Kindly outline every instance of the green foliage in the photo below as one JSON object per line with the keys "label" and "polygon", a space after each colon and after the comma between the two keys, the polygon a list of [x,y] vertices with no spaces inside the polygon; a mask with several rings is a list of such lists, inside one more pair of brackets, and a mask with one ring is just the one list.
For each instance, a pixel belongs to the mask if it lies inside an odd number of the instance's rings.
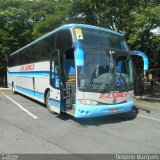
{"label": "green foliage", "polygon": [[160,35],[156,35],[151,32],[151,30],[160,27],[160,0],[93,0],[29,0],[0,0],[0,58],[5,56],[5,54],[9,54],[34,40],[35,39],[49,32],[62,25],[70,23],[79,23],[95,25],[106,28],[111,29],[123,33],[125,36],[131,49],[138,49],[147,53],[150,59],[151,65],[154,67],[159,65],[159,60],[156,56],[160,56],[160,47],[159,43],[160,39]]}
{"label": "green foliage", "polygon": [[107,28],[117,31],[121,32],[125,31],[132,19],[134,18],[132,14],[135,8],[139,5],[139,1],[137,0],[132,1],[124,0],[119,1],[119,0],[94,0],[74,0],[73,3],[73,12],[75,13],[74,20],[78,22],[87,23],[91,24],[96,25]]}
{"label": "green foliage", "polygon": [[160,35],[153,33],[152,30],[158,27],[160,27],[160,5],[157,4],[157,2],[153,4],[154,0],[151,4],[151,1],[145,1],[147,2],[143,4],[136,10],[136,14],[134,22],[132,27],[130,27],[130,31],[128,34],[128,43],[131,49],[138,49],[145,52],[148,55],[150,63],[150,68],[155,68],[159,67],[160,68],[159,64],[160,58],[160,46],[159,42],[160,38]]}
{"label": "green foliage", "polygon": [[28,43],[31,41],[31,37],[30,36],[32,32],[32,26],[29,21],[28,18],[25,7],[24,7],[27,2],[25,1],[13,1],[10,0],[6,1],[0,2],[0,6],[4,6],[0,8],[0,31],[2,36],[0,38],[0,48],[1,54],[10,54],[10,53],[18,48],[19,48]]}
{"label": "green foliage", "polygon": [[74,0],[72,6],[73,16],[72,21],[79,23],[85,23],[99,26],[114,30],[120,32],[124,34],[128,42],[130,49],[135,50],[140,50],[145,52],[148,56],[150,60],[150,67],[155,67],[159,64],[160,50],[159,39],[160,35],[155,35],[150,31],[160,26],[160,1],[156,0],[140,0],[142,1],[136,0],[120,0],[122,1],[116,0],[79,0]]}
{"label": "green foliage", "polygon": [[[44,5],[45,10],[50,10],[46,7],[51,6],[54,7],[50,13],[45,13],[43,8],[42,7],[40,12],[43,11],[45,16],[45,18],[40,20],[34,25],[33,30],[33,36],[36,38],[41,36],[47,33],[48,32],[53,30],[58,27],[67,23],[69,18],[68,19],[69,13],[69,9],[71,4],[71,0],[65,0],[53,1],[51,4],[50,0],[45,1],[45,3],[48,2],[48,4],[46,6]],[[50,2],[50,5],[49,4]],[[38,12],[39,14],[39,11]]]}

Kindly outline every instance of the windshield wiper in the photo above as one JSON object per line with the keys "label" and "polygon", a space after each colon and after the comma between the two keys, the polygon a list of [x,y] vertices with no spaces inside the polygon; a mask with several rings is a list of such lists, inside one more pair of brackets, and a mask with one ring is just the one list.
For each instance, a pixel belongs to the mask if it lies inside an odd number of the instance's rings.
{"label": "windshield wiper", "polygon": [[[99,93],[103,93],[106,92],[107,89],[109,89],[109,87],[110,87],[113,81],[113,79],[108,82],[107,83],[108,79],[107,80],[105,80],[105,82],[102,84],[102,87],[100,88]],[[108,83],[108,84],[107,84]],[[106,86],[107,85],[107,86]]]}
{"label": "windshield wiper", "polygon": [[[109,69],[107,73],[110,73],[110,76],[107,77],[102,85],[102,86],[99,91],[100,93],[104,93],[110,86],[112,84],[113,78],[112,76],[111,76],[113,72],[112,71],[114,67],[113,56],[112,55],[112,51],[108,51],[110,52],[109,61],[110,66],[109,64]],[[111,80],[109,82],[108,81],[110,78]],[[107,84],[108,83],[108,86]]]}
{"label": "windshield wiper", "polygon": [[[109,61],[110,64],[109,67],[110,65],[108,73],[110,73],[110,76],[106,78],[106,79],[102,85],[102,86],[99,91],[100,93],[104,93],[111,85],[113,83],[115,83],[115,77],[116,78],[118,77],[114,75],[116,75],[116,72],[118,72],[123,82],[123,87],[124,85],[126,90],[128,93],[128,86],[125,80],[120,71],[116,69],[116,71],[114,67],[115,67],[114,59],[112,53],[115,52],[110,50],[109,52],[110,54],[109,59],[110,63]],[[111,80],[109,82],[108,81],[110,78]],[[113,77],[112,75],[113,73]],[[115,85],[117,84],[113,84]],[[108,86],[107,84],[108,83]]]}

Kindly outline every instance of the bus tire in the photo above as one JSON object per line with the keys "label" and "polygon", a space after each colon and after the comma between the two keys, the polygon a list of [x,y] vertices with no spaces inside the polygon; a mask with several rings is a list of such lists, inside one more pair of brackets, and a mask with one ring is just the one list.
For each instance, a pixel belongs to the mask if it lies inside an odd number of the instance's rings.
{"label": "bus tire", "polygon": [[48,91],[45,97],[45,104],[47,108],[50,113],[55,113],[55,112],[51,110],[50,105],[49,99],[50,97],[50,91]]}
{"label": "bus tire", "polygon": [[12,85],[12,93],[15,94],[16,94],[14,82]]}

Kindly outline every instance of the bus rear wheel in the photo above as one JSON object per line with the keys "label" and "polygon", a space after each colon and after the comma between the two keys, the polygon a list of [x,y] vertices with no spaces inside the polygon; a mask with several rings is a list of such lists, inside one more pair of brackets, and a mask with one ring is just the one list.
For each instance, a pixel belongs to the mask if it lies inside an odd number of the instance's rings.
{"label": "bus rear wheel", "polygon": [[13,85],[12,83],[12,93],[15,94],[16,94],[15,87],[14,83]]}
{"label": "bus rear wheel", "polygon": [[50,113],[55,113],[55,112],[51,110],[50,101],[50,91],[48,91],[45,98],[45,103],[47,108]]}

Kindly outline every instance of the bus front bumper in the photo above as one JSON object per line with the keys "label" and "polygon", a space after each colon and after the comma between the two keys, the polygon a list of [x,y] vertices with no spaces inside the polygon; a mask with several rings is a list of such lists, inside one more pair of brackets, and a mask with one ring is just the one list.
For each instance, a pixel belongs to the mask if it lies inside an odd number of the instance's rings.
{"label": "bus front bumper", "polygon": [[75,117],[78,118],[85,118],[101,116],[110,115],[116,114],[123,113],[131,111],[134,105],[134,102],[133,101],[121,103],[122,104],[106,105],[85,105],[81,104],[78,100],[76,103],[75,110]]}

